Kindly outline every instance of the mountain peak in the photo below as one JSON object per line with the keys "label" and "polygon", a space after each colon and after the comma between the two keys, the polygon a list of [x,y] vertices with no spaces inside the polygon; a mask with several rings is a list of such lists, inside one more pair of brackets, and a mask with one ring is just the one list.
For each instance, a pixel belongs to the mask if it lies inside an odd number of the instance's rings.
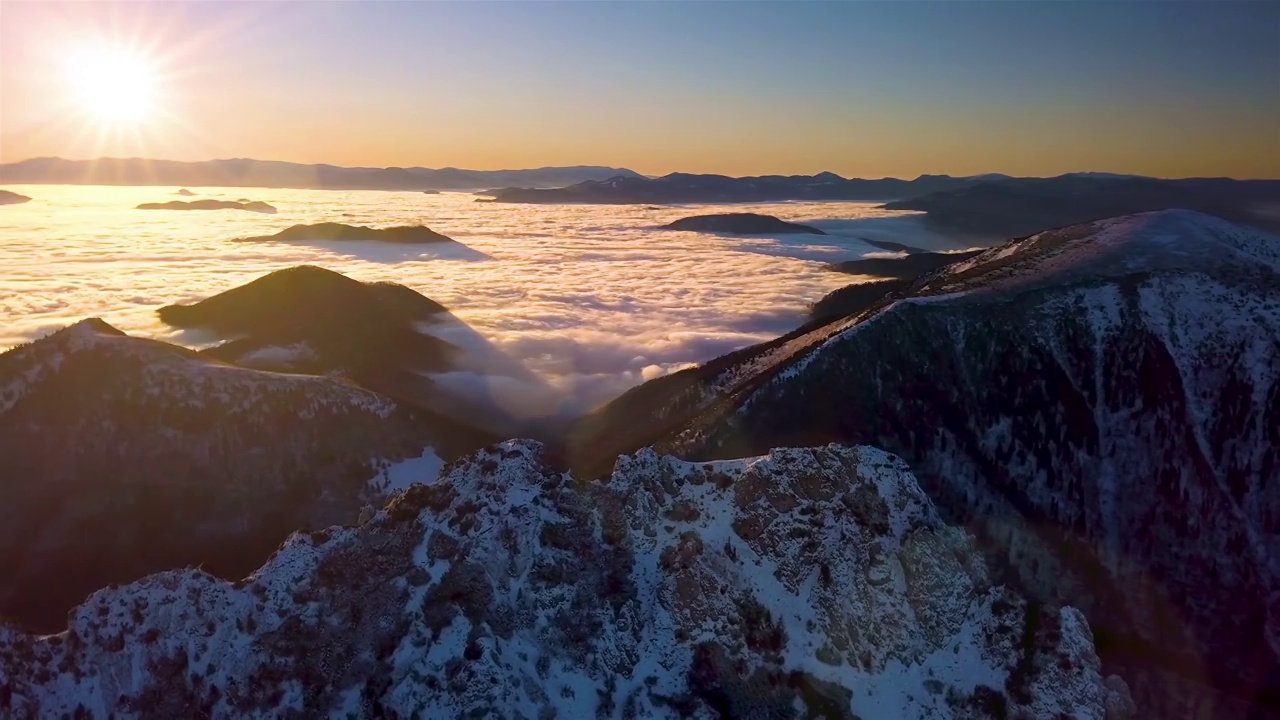
{"label": "mountain peak", "polygon": [[105,335],[124,336],[126,333],[116,328],[100,318],[93,317],[81,320],[66,327],[62,332],[77,333],[91,333],[101,335]]}
{"label": "mountain peak", "polygon": [[93,345],[104,338],[117,337],[127,337],[126,333],[116,328],[100,318],[93,317],[80,320],[34,341],[29,347],[36,348],[46,347],[52,350],[56,348],[76,350]]}

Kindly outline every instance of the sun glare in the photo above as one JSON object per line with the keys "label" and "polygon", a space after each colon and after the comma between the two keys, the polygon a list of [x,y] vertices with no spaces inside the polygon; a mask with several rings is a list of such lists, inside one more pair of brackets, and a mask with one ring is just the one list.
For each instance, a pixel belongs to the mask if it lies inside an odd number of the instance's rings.
{"label": "sun glare", "polygon": [[145,57],[121,49],[99,48],[76,54],[67,60],[67,72],[76,104],[98,121],[106,123],[136,123],[146,120],[154,110],[157,79],[155,70]]}

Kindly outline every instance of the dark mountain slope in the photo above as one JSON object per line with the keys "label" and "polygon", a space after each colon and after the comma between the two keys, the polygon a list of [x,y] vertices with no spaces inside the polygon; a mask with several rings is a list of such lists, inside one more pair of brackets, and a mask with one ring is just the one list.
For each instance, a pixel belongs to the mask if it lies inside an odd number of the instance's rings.
{"label": "dark mountain slope", "polygon": [[190,305],[172,305],[159,309],[160,320],[177,327],[209,329],[233,339],[204,353],[229,362],[309,373],[341,372],[368,387],[385,392],[397,391],[411,395],[415,385],[426,381],[415,373],[452,368],[454,349],[444,341],[420,331],[415,324],[428,321],[447,312],[443,306],[405,287],[391,283],[364,283],[315,266],[299,266],[271,273],[251,282]]}
{"label": "dark mountain slope", "polygon": [[[626,432],[651,443],[642,426],[665,433],[659,446],[695,459],[750,453],[776,446],[834,441],[873,443],[904,455],[943,510],[974,528],[1023,585],[1039,596],[1078,603],[1099,633],[1104,662],[1131,679],[1138,702],[1158,717],[1185,717],[1199,703],[1210,716],[1241,717],[1240,703],[1276,706],[1280,674],[1280,544],[1280,239],[1195,212],[1172,211],[1128,217],[1044,233],[990,250],[927,278],[877,307],[714,362],[689,374],[679,396],[640,388],[619,399],[648,411],[631,417]],[[592,427],[593,434],[608,436],[608,423]],[[607,406],[598,418],[623,417]]]}
{"label": "dark mountain slope", "polygon": [[87,320],[0,356],[0,614],[48,631],[64,622],[66,611],[93,590],[167,568],[201,563],[208,571],[236,577],[254,568],[290,531],[353,521],[365,502],[380,503],[381,493],[370,482],[382,462],[417,457],[428,446],[447,459],[491,441],[488,437],[423,411],[407,409],[380,395],[331,378],[276,374],[229,366],[176,346],[127,336],[99,320]]}
{"label": "dark mountain slope", "polygon": [[854,314],[863,312],[884,300],[891,293],[898,293],[905,290],[911,286],[913,280],[881,280],[850,285],[833,291],[814,303],[810,310],[810,317],[816,321],[830,321]]}
{"label": "dark mountain slope", "polygon": [[575,484],[535,442],[508,441],[460,462],[438,483],[411,487],[363,524],[293,536],[261,569],[239,583],[223,583],[198,570],[172,571],[96,593],[72,615],[66,632],[42,637],[0,628],[0,714],[23,720],[79,712],[142,717],[687,718],[836,718],[929,717],[941,720],[1010,717],[1128,720],[1137,717],[1121,681],[1102,677],[1087,623],[1076,609],[1039,606],[992,582],[970,536],[945,524],[900,460],[873,448],[788,449],[744,460],[693,466],[646,451],[620,460],[608,483]]}
{"label": "dark mountain slope", "polygon": [[[508,409],[488,397],[460,394],[431,376],[460,370],[485,376],[499,375],[541,388],[544,383],[516,361],[491,346],[434,301],[405,286],[387,282],[364,283],[316,266],[300,266],[275,272],[191,305],[166,306],[159,311],[161,320],[177,327],[210,329],[228,340],[201,353],[238,365],[278,371],[339,375],[403,403],[445,413],[463,422],[505,436],[522,431],[529,434],[537,421],[513,417]],[[464,350],[432,333],[468,338],[470,346]]]}
{"label": "dark mountain slope", "polygon": [[827,266],[828,270],[857,275],[865,275],[904,280],[908,280],[975,256],[980,252],[974,251],[948,253],[917,252],[902,257],[868,258],[833,263]]}

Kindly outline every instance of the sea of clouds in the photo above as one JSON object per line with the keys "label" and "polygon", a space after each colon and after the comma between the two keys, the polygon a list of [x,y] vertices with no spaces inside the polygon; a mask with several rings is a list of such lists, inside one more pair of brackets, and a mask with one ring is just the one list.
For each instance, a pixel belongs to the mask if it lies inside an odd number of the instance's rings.
{"label": "sea of clouds", "polygon": [[[133,209],[139,203],[175,199],[173,187],[8,186],[34,200],[0,208],[0,350],[87,317],[100,317],[129,333],[198,347],[212,339],[162,325],[154,312],[162,305],[196,301],[298,263],[318,265],[364,281],[386,280],[404,284],[448,307],[459,321],[428,328],[472,352],[483,372],[446,374],[437,378],[464,393],[484,395],[567,415],[588,409],[643,381],[785,333],[804,322],[809,303],[856,279],[822,269],[826,263],[884,252],[858,239],[889,240],[931,249],[958,249],[958,243],[927,231],[918,215],[881,210],[861,203],[805,203],[647,208],[642,206],[520,205],[477,202],[471,194],[196,187],[198,197],[263,200],[279,209],[275,216],[241,211],[146,211]],[[273,233],[294,224],[324,221],[376,226],[422,223],[457,240],[460,245],[399,246],[374,243],[279,244],[233,242],[235,238]],[[785,235],[745,238],[657,230],[658,226],[687,215],[747,210],[814,225],[832,235]]]}

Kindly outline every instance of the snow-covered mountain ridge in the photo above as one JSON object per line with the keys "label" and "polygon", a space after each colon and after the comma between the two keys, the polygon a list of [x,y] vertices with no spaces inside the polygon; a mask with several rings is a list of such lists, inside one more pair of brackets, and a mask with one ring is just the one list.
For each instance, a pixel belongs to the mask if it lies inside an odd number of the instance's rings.
{"label": "snow-covered mountain ridge", "polygon": [[1280,251],[1269,234],[1208,215],[1186,210],[1168,210],[1119,217],[1042,232],[1001,245],[943,269],[920,290],[925,295],[979,289],[985,292],[1085,280],[1119,278],[1139,272],[1197,271],[1204,272],[1280,270]]}
{"label": "snow-covered mountain ridge", "polygon": [[[1280,515],[1280,238],[1196,212],[1162,211],[1064,228],[1013,241],[933,274],[864,313],[809,327],[770,345],[753,347],[623,397],[663,421],[635,414],[625,431],[660,450],[691,459],[739,457],[786,445],[863,442],[903,456],[945,515],[970,527],[1023,588],[1042,598],[1075,604],[1088,614],[1109,669],[1127,674],[1140,705],[1156,716],[1241,716],[1240,707],[1280,706]],[[673,404],[662,388],[680,384],[687,399]],[[613,434],[607,423],[592,429],[596,438]],[[620,416],[607,407],[598,416],[614,422]]]}
{"label": "snow-covered mountain ridge", "polygon": [[1033,604],[993,582],[970,536],[945,524],[901,461],[877,449],[837,447],[778,450],[760,458],[693,465],[647,451],[620,458],[609,482],[577,484],[535,442],[510,440],[455,463],[438,483],[412,486],[364,524],[295,535],[256,573],[234,584],[196,570],[172,571],[96,592],[72,614],[67,631],[42,637],[0,627],[0,710],[15,719],[81,712],[90,716],[441,717],[1030,717],[1123,718],[1136,716],[1122,682],[1101,675],[1088,625],[1078,611]]}

